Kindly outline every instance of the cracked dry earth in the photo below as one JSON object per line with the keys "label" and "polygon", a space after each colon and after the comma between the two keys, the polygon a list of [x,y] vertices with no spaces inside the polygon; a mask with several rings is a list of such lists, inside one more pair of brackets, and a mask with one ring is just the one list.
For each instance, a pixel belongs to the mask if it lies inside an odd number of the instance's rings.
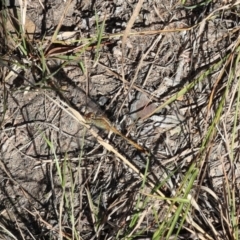
{"label": "cracked dry earth", "polygon": [[[90,239],[93,235],[93,227],[86,189],[90,192],[94,204],[99,205],[102,226],[101,237],[115,236],[119,229],[127,229],[129,217],[141,189],[141,179],[114,154],[101,147],[96,140],[85,127],[80,124],[55,103],[45,96],[45,92],[58,102],[67,99],[75,109],[84,114],[85,112],[104,113],[119,130],[152,153],[149,170],[151,180],[159,183],[169,176],[165,190],[169,196],[177,189],[176,183],[184,176],[186,166],[196,158],[203,137],[213,114],[214,107],[218,102],[218,94],[210,112],[207,108],[208,98],[217,76],[218,68],[209,76],[207,81],[200,82],[190,91],[143,121],[137,121],[145,117],[208,68],[214,61],[231,48],[237,36],[233,34],[230,39],[227,34],[237,27],[230,12],[224,13],[220,27],[217,20],[203,23],[197,31],[175,31],[164,34],[137,34],[129,37],[126,43],[124,66],[122,62],[121,37],[115,35],[101,47],[97,62],[95,57],[98,53],[96,49],[87,50],[79,59],[84,65],[87,72],[83,72],[76,61],[61,68],[62,62],[50,56],[47,62],[49,69],[49,75],[59,70],[50,80],[59,88],[61,93],[49,90],[51,86],[43,78],[40,71],[25,70],[1,83],[1,116],[0,143],[1,153],[0,210],[1,216],[16,234],[21,234],[15,229],[21,229],[26,239],[30,239],[29,231],[38,239],[47,239],[46,236],[55,237],[54,227],[58,224],[58,211],[61,200],[62,188],[54,159],[57,158],[62,168],[65,159],[72,178],[76,180],[75,196],[73,200],[77,222],[77,229],[81,234],[82,239]],[[61,34],[74,32],[76,39],[87,37],[96,34],[96,14],[100,24],[105,19],[105,35],[123,32],[137,2],[131,1],[82,1],[72,0],[60,30]],[[202,21],[197,11],[184,8],[174,8],[177,1],[170,6],[168,1],[144,1],[141,12],[134,23],[133,32],[148,31],[163,29],[187,28]],[[35,24],[36,38],[46,33],[46,37],[51,37],[63,13],[67,3],[59,0],[53,1],[42,1],[43,9],[39,1],[34,0],[28,3],[27,17]],[[222,136],[223,126],[219,126],[207,167],[213,190],[221,198],[223,179],[222,165],[229,165],[225,145]],[[147,162],[146,157],[135,149],[120,137],[112,134],[108,141],[135,166],[143,173]],[[147,211],[149,206],[145,208],[148,221],[142,221],[141,227],[145,230],[150,237],[156,224],[153,215]],[[227,128],[225,133],[230,132],[233,124],[232,113],[226,113],[223,120]],[[164,217],[164,203],[154,200],[150,203],[155,207],[157,212]],[[212,3],[210,7],[205,9],[206,16],[219,7],[220,3]],[[68,233],[67,225],[68,218],[65,212],[62,220],[63,232]],[[108,136],[106,131],[98,130],[91,126],[102,137],[107,140]],[[71,192],[71,180],[67,178],[66,187],[67,191]],[[20,215],[19,226],[15,227],[16,220]],[[126,83],[121,79],[123,70]],[[134,84],[129,92],[130,81]],[[201,31],[205,26],[206,32]],[[216,89],[219,94],[221,89]]]}

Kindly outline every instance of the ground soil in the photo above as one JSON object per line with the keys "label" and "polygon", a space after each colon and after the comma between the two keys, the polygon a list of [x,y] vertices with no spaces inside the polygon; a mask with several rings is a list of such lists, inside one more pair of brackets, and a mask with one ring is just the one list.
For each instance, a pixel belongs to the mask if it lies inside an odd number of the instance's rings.
{"label": "ground soil", "polygon": [[[99,50],[96,43],[79,55],[79,60],[60,67],[63,62],[49,55],[47,62],[49,72],[44,76],[41,69],[29,68],[20,72],[6,81],[2,81],[0,88],[1,101],[0,106],[1,118],[0,141],[1,156],[0,185],[0,211],[1,217],[18,239],[22,239],[19,228],[26,239],[32,239],[30,233],[37,239],[58,239],[54,228],[58,223],[58,211],[61,200],[62,188],[54,160],[58,158],[60,162],[66,159],[73,179],[79,178],[76,184],[74,204],[77,229],[82,239],[94,239],[94,234],[88,199],[84,189],[88,189],[95,204],[100,204],[100,218],[104,226],[98,239],[109,239],[122,229],[127,231],[129,216],[141,184],[138,174],[134,173],[114,154],[104,150],[86,129],[53,102],[46,97],[45,92],[55,99],[68,99],[72,106],[83,114],[87,111],[104,113],[119,130],[146,148],[152,155],[150,166],[152,179],[160,182],[168,176],[174,174],[168,181],[169,190],[184,175],[185,167],[196,158],[204,134],[211,119],[205,119],[210,113],[207,108],[209,94],[213,89],[218,68],[209,76],[207,81],[198,83],[193,89],[170,105],[165,107],[143,122],[137,120],[153,111],[175,93],[205,71],[217,59],[228,50],[237,35],[228,35],[230,30],[237,26],[232,12],[224,12],[223,16],[207,22],[201,21],[212,12],[225,4],[213,2],[205,6],[194,8],[185,8],[176,1],[152,1],[144,1],[141,11],[132,28],[132,33],[148,32],[134,35],[126,39],[124,59],[121,46],[122,36],[116,34],[124,31],[137,2],[120,0],[108,1],[82,1],[72,0],[60,29],[61,34],[75,33],[75,39],[88,38],[97,34],[97,26],[105,22],[104,36],[116,36],[103,39]],[[36,42],[44,37],[51,38],[62,17],[68,3],[61,0],[49,1],[32,0],[27,6],[27,20],[35,25],[35,34],[33,38]],[[210,154],[207,168],[212,188],[217,195],[222,196],[222,164],[229,164],[224,157],[226,149],[220,137],[216,136],[212,154]],[[145,156],[118,136],[112,135],[108,141],[125,156],[143,173],[147,162]],[[151,238],[155,228],[153,217],[149,217],[149,227],[145,221],[141,227],[148,229],[144,234]],[[70,234],[67,225],[67,213],[63,219],[63,232]],[[231,112],[225,119],[226,126],[232,126]],[[174,31],[155,34],[154,30],[161,30],[177,29]],[[99,130],[99,135],[107,139],[107,131]],[[49,81],[44,77],[59,70]],[[25,64],[20,57],[12,54],[13,59],[19,59],[20,63]],[[68,178],[67,189],[71,192],[71,182]],[[188,29],[200,22],[199,28]],[[134,80],[132,87],[129,92],[129,83]],[[57,87],[60,91],[53,90],[52,84]],[[78,171],[80,159],[81,177]],[[119,206],[113,213],[114,204]],[[84,65],[84,70],[79,66],[79,62]],[[217,95],[214,104],[219,102]],[[123,72],[126,83],[123,81]],[[189,1],[188,5],[194,4]],[[7,236],[3,234],[2,239]]]}

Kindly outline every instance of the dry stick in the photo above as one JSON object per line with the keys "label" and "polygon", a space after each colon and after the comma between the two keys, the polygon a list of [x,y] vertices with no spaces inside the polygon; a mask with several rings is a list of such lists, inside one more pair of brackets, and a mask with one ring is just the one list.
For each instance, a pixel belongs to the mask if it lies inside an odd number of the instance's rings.
{"label": "dry stick", "polygon": [[[159,47],[158,45],[157,52],[154,53],[155,55],[153,62],[153,63],[150,64],[150,68],[149,68],[146,76],[143,82],[142,87],[144,88],[151,73],[153,68],[153,65],[156,60],[156,59],[159,55],[159,53],[161,49],[160,46],[162,45],[161,43]],[[159,35],[159,41],[162,39],[163,35]],[[153,99],[152,96],[151,99]]]}
{"label": "dry stick", "polygon": [[[44,93],[47,98],[48,98],[77,121],[78,122],[82,125],[88,128],[90,132],[103,147],[112,152],[123,161],[123,163],[127,165],[127,166],[139,175],[142,179],[146,179],[146,176],[140,172],[137,168],[122,155],[111,145],[110,144],[105,142],[93,129],[91,129],[89,125],[87,125],[85,120],[83,116],[77,111],[71,107],[66,103],[59,99],[60,103],[59,103],[45,93]],[[207,238],[212,240],[212,238],[196,223],[191,219],[188,218],[190,217],[186,217],[186,221],[199,231],[199,232],[203,234],[205,236],[198,236],[203,240]],[[155,189],[155,185],[152,181],[152,180],[147,177],[147,181],[146,182],[151,188]],[[158,189],[154,191],[159,194],[161,197],[165,198],[165,195]],[[193,199],[191,195],[189,195],[189,198],[191,198],[191,203],[194,208],[194,206],[195,200]],[[167,204],[171,204],[171,201],[166,199]],[[174,207],[173,211],[176,210]]]}
{"label": "dry stick", "polygon": [[[125,48],[127,38],[130,33],[130,31],[141,9],[142,5],[144,1],[145,0],[139,0],[136,6],[130,19],[127,24],[126,28],[123,34],[122,41],[122,76],[123,82],[125,79],[124,66]],[[132,82],[128,90],[128,93],[131,89],[133,84],[133,82]],[[126,100],[124,100],[120,109],[121,110],[125,101]],[[126,98],[128,97],[128,94],[127,93]]]}
{"label": "dry stick", "polygon": [[124,80],[124,71],[123,69],[125,48],[127,38],[134,23],[141,9],[142,5],[144,1],[145,0],[139,0],[139,1],[136,6],[130,19],[123,34],[122,41],[122,73],[123,75],[122,76]]}

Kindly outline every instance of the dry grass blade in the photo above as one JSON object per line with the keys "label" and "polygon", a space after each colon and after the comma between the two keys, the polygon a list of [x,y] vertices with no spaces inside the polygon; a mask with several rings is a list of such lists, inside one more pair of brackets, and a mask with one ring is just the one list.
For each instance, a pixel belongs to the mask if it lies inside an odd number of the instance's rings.
{"label": "dry grass blade", "polygon": [[94,204],[93,201],[90,191],[86,188],[85,190],[87,195],[88,203],[89,201],[89,206],[91,210],[91,214],[92,220],[94,226],[94,230],[97,236],[98,231],[97,226],[97,218],[96,216],[98,215],[97,208]]}
{"label": "dry grass blade", "polygon": [[[68,2],[67,2],[63,13],[60,19],[57,27],[52,37],[51,42],[52,44],[55,40],[56,41],[58,33],[62,25],[64,19],[72,1],[73,0],[68,0]],[[47,48],[46,48],[45,52],[49,49]]]}
{"label": "dry grass blade", "polygon": [[[58,232],[58,228],[57,230],[56,227],[51,225],[51,224],[47,222],[43,219],[42,218],[38,211],[35,209],[34,208],[35,212],[35,213],[32,212],[25,208],[24,210],[34,217],[36,218],[49,229],[50,229],[55,232]],[[60,234],[60,236],[63,236],[67,238],[68,240],[70,236],[68,233],[62,232],[58,234]]]}
{"label": "dry grass blade", "polygon": [[130,19],[127,24],[126,28],[123,34],[122,41],[122,54],[123,52],[122,57],[123,55],[122,63],[124,63],[124,58],[125,46],[127,38],[135,21],[138,16],[141,9],[142,5],[144,1],[145,0],[139,0],[134,10]]}
{"label": "dry grass blade", "polygon": [[214,96],[217,86],[225,73],[227,68],[231,62],[235,54],[236,49],[239,45],[240,43],[240,39],[238,39],[234,45],[234,46],[231,51],[232,52],[222,68],[220,74],[219,74],[217,79],[213,87],[210,97],[209,96],[208,110],[208,112],[212,104]]}
{"label": "dry grass blade", "polygon": [[21,23],[23,34],[24,37],[25,31],[26,15],[27,7],[27,2],[29,1],[25,0],[19,0],[20,7],[21,19]]}
{"label": "dry grass blade", "polygon": [[[139,0],[134,10],[130,19],[127,24],[126,28],[123,34],[122,41],[122,66],[125,66],[124,65],[125,49],[126,41],[132,27],[137,17],[138,16],[141,9],[142,5],[144,1],[145,0]],[[122,77],[125,81],[125,79],[124,75],[125,76],[123,67],[122,68]]]}
{"label": "dry grass blade", "polygon": [[15,240],[17,240],[17,238],[12,234],[14,233],[12,233],[2,225],[0,223],[0,230],[1,228],[3,232],[5,232],[6,235],[5,234],[5,238],[7,234],[8,236]]}

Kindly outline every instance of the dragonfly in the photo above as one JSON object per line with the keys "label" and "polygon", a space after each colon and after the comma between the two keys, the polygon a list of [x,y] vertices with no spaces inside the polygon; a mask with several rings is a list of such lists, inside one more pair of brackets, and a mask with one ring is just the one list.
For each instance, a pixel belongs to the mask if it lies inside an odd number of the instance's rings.
{"label": "dragonfly", "polygon": [[123,134],[113,126],[108,118],[107,118],[103,116],[98,116],[92,112],[88,113],[85,116],[86,123],[95,125],[97,127],[101,129],[106,130],[109,132],[111,131],[112,132],[118,135],[128,142],[130,144],[140,151],[146,154],[148,154],[148,151],[144,148]]}

